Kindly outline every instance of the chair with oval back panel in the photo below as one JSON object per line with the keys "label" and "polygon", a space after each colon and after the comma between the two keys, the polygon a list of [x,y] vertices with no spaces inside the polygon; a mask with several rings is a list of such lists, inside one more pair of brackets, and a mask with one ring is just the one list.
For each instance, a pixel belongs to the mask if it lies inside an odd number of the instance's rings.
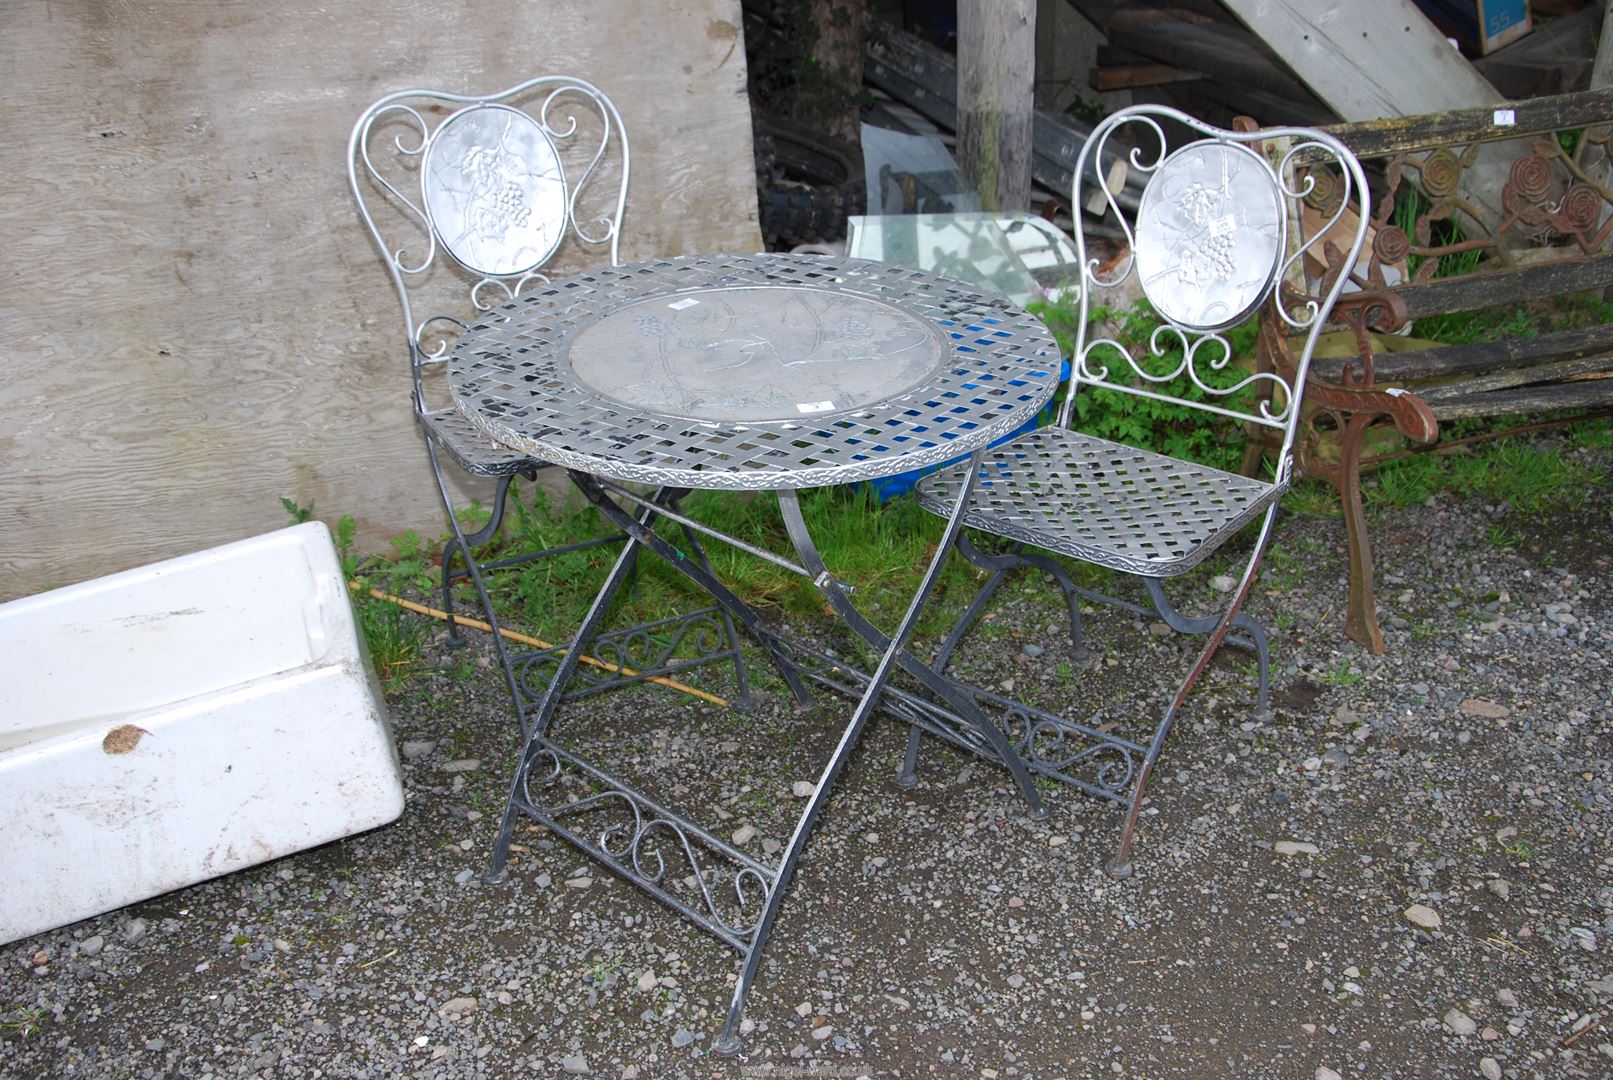
{"label": "chair with oval back panel", "polygon": [[[1010,702],[1003,721],[1031,769],[1129,807],[1110,874],[1129,875],[1133,840],[1146,783],[1176,716],[1224,639],[1254,650],[1258,668],[1257,713],[1266,710],[1269,680],[1266,634],[1242,609],[1271,536],[1279,499],[1290,485],[1304,377],[1319,334],[1361,250],[1368,214],[1365,179],[1354,156],[1331,136],[1307,129],[1225,132],[1164,106],[1138,106],[1117,112],[1096,127],[1075,170],[1073,206],[1088,206],[1090,193],[1118,220],[1130,246],[1106,267],[1094,257],[1080,229],[1076,234],[1082,277],[1070,382],[1054,423],[988,451],[965,525],[1008,542],[1001,552],[986,552],[962,537],[959,550],[991,574],[938,652],[937,666],[944,664],[1008,572],[1022,567],[1051,574],[1064,596],[1077,655],[1084,658],[1081,604],[1087,600],[1162,619],[1175,632],[1208,636],[1146,743],[1122,737],[1099,715],[1079,724]],[[1099,394],[1151,400],[1156,408],[1174,408],[1177,428],[1200,428],[1218,419],[1275,430],[1281,441],[1269,476],[1257,478],[1075,430],[1077,416],[1098,417]],[[1258,519],[1260,523],[1244,566],[1218,614],[1187,616],[1168,601],[1163,584],[1199,566]],[[1095,165],[1112,137],[1135,143],[1126,160],[1146,181],[1135,215],[1129,216]],[[1054,554],[1141,578],[1149,607],[1078,585]],[[1146,299],[1127,333],[1094,333],[1090,320],[1102,297],[1130,284]],[[917,501],[933,513],[949,515],[968,477],[956,468],[920,482]],[[1327,226],[1301,239],[1292,225],[1306,200],[1326,202]],[[1314,288],[1295,288],[1307,252],[1327,266]],[[1255,356],[1235,357],[1229,334],[1253,323]],[[920,742],[914,727],[901,779],[911,784]],[[1269,358],[1298,349],[1293,363],[1275,367]],[[1340,225],[1347,252],[1324,239]],[[1283,147],[1274,166],[1257,145]],[[1273,371],[1298,371],[1292,384]],[[1188,133],[1173,145],[1167,132]]]}
{"label": "chair with oval back panel", "polygon": [[[501,530],[515,477],[533,479],[550,464],[499,443],[472,424],[452,403],[440,381],[452,343],[475,322],[501,319],[498,309],[530,287],[550,284],[544,269],[557,256],[617,264],[630,175],[629,146],[621,115],[603,91],[578,77],[548,74],[483,97],[417,88],[387,94],[361,113],[348,140],[348,175],[355,201],[401,301],[412,382],[412,405],[451,530],[442,553],[442,593],[451,644],[460,644],[454,597],[455,581],[469,579],[486,618],[524,727],[530,686],[543,686],[541,671],[556,651],[545,645],[542,664],[526,656],[511,664],[484,573],[621,540],[622,535],[600,537],[480,563],[475,552]],[[454,507],[445,465],[496,483],[487,522],[473,532],[466,531]],[[631,667],[624,663],[653,637],[638,626],[613,647],[617,662],[599,665],[625,682],[654,676],[653,663]],[[729,658],[735,663],[741,701],[749,698],[733,625],[721,614],[725,644],[703,659]],[[665,494],[666,505],[676,505],[676,493]],[[708,610],[687,617],[710,619]]]}

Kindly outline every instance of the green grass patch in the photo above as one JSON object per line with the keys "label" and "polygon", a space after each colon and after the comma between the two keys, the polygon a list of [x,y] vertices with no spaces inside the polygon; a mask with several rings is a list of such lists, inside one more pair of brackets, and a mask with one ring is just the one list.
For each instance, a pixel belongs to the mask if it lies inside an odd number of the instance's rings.
{"label": "green grass patch", "polygon": [[[944,523],[905,498],[877,508],[871,491],[860,485],[810,491],[801,494],[802,512],[830,573],[854,587],[853,600],[863,612],[890,629],[899,620],[940,539]],[[619,551],[615,544],[539,560],[489,576],[496,603],[519,612],[523,630],[548,640],[565,636],[578,623]],[[718,578],[755,609],[789,618],[815,618],[824,615],[826,602],[808,579],[733,546],[696,534]],[[515,494],[509,528],[495,546],[479,553],[482,560],[609,535],[607,524],[589,507],[572,504],[558,506],[536,485]],[[694,492],[681,502],[685,515],[753,545],[784,554],[793,552],[773,493]],[[611,622],[643,622],[670,617],[705,602],[703,593],[666,562],[645,552],[611,614]],[[960,559],[951,559],[944,570],[920,631],[956,616],[978,586],[980,576]],[[679,526],[665,522],[661,534],[688,557],[694,558],[694,544]]]}
{"label": "green grass patch", "polygon": [[[852,602],[878,626],[893,631],[907,609],[944,530],[944,522],[906,498],[880,506],[866,485],[804,491],[800,501],[809,529],[832,575],[852,587]],[[343,517],[335,531],[345,573],[356,586],[353,599],[357,624],[386,690],[394,691],[419,669],[434,621],[368,594],[371,587],[437,608],[443,538],[431,542],[410,531],[392,539],[389,554],[362,560],[352,553],[353,521]],[[621,548],[617,543],[556,555],[483,574],[505,626],[544,640],[562,642],[579,625]],[[612,535],[607,523],[586,503],[553,499],[537,484],[516,484],[502,534],[476,552],[482,564],[523,553]],[[766,617],[824,623],[832,615],[826,601],[806,577],[710,537],[698,537],[718,579]],[[640,624],[681,614],[711,603],[706,595],[666,562],[645,551],[606,619],[605,627]],[[695,492],[681,502],[681,511],[700,522],[754,545],[794,558],[774,494]],[[986,575],[956,555],[943,568],[916,631],[920,652],[934,646],[954,624]],[[1063,561],[1076,582],[1095,588],[1112,587],[1108,570]],[[679,524],[663,521],[660,533],[690,558],[695,547]],[[470,614],[479,610],[471,584],[456,583],[456,608]],[[1056,586],[1041,574],[1027,574],[1015,584],[1019,588],[1056,594]],[[987,621],[975,629],[977,635],[1000,636],[1010,629]],[[311,519],[313,508],[287,501],[287,509]],[[846,642],[854,651],[863,647],[847,635]]]}
{"label": "green grass patch", "polygon": [[[1417,505],[1438,494],[1459,493],[1509,505],[1514,511],[1537,513],[1556,508],[1576,509],[1584,504],[1589,491],[1607,482],[1606,469],[1581,457],[1562,453],[1561,449],[1514,438],[1504,438],[1447,453],[1415,455],[1386,464],[1368,477],[1365,488],[1367,503],[1400,507]],[[1588,422],[1572,437],[1588,446],[1608,441],[1608,420]]]}
{"label": "green grass patch", "polygon": [[32,1005],[15,1005],[0,1015],[0,1040],[8,1041],[13,1040],[24,1041],[42,1033],[49,1015],[45,1008]]}

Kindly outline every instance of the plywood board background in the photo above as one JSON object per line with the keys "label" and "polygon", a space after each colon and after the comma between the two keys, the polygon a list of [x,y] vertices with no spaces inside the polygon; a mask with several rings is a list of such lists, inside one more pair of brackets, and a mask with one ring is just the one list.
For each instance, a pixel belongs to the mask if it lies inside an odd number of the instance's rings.
{"label": "plywood board background", "polygon": [[23,0],[7,4],[0,56],[10,89],[0,111],[0,530],[0,601],[273,529],[287,523],[280,497],[315,503],[318,517],[355,516],[362,544],[375,549],[406,528],[436,537],[443,521],[407,402],[407,367],[397,300],[353,208],[343,162],[347,135],[360,110],[385,92],[415,86],[488,93],[539,73],[564,72],[592,80],[616,101],[631,139],[633,174],[622,257],[760,249],[739,0],[555,0],[518,4],[473,0],[461,4],[200,0],[58,4]]}

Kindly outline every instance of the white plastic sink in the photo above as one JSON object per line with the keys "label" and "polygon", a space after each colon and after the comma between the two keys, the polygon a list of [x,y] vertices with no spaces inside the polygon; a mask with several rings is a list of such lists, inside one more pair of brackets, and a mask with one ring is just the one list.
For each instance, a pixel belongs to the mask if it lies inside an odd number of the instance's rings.
{"label": "white plastic sink", "polygon": [[0,944],[393,821],[403,810],[401,776],[379,688],[358,637],[336,553],[326,527],[313,522],[0,606],[0,851]]}

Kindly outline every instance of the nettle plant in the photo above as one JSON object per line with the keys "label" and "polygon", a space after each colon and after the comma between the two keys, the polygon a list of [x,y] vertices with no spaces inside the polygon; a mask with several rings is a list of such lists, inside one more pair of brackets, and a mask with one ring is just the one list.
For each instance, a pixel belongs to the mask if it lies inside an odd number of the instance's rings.
{"label": "nettle plant", "polygon": [[[1234,420],[1209,417],[1205,414],[1154,399],[1123,394],[1076,394],[1074,425],[1080,432],[1235,472],[1241,464],[1246,440],[1243,426]],[[1113,337],[1151,369],[1169,370],[1181,362],[1179,347],[1155,356],[1150,353],[1149,335],[1161,323],[1145,300],[1125,312],[1098,306],[1089,311],[1092,320],[1107,327],[1105,336]],[[1208,385],[1228,389],[1246,378],[1254,362],[1257,327],[1254,321],[1223,333],[1233,352],[1233,360],[1218,371],[1201,364],[1200,375]],[[1071,353],[1077,332],[1078,298],[1072,288],[1056,299],[1031,304],[1028,309],[1044,321],[1067,357]],[[1207,401],[1210,395],[1185,379],[1170,392],[1190,401]],[[1255,391],[1251,388],[1239,394],[1216,399],[1231,408],[1249,409]]]}

